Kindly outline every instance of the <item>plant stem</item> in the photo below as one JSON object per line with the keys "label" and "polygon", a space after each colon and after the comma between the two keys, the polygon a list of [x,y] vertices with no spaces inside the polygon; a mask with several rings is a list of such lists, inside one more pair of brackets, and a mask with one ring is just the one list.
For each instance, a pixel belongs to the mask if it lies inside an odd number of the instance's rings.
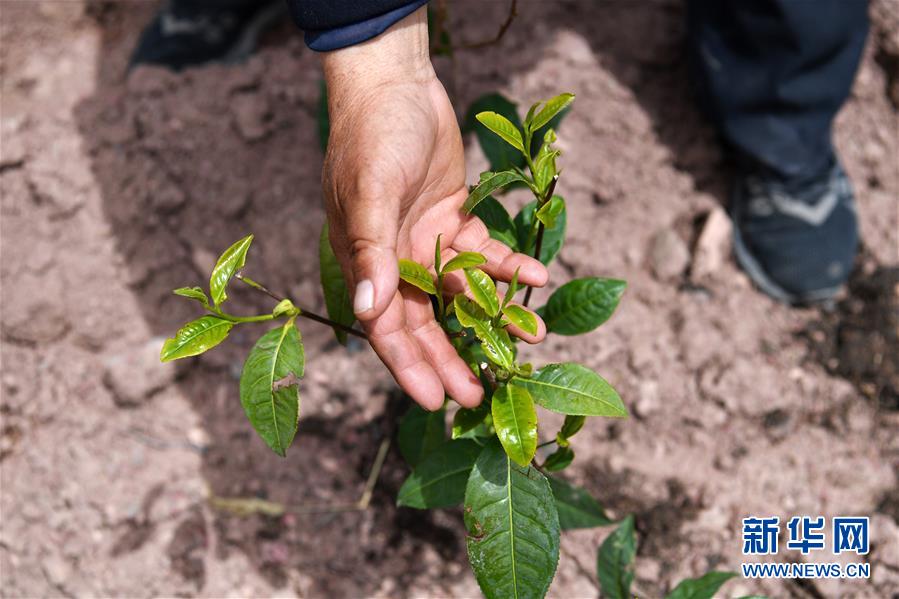
{"label": "plant stem", "polygon": [[[367,339],[367,335],[363,332],[306,310],[298,306],[296,307],[300,311],[298,315],[342,331],[360,338]],[[278,301],[283,301],[284,298],[272,292],[264,286],[257,282],[240,274],[234,276],[244,283]],[[273,318],[270,314],[264,317],[249,317],[261,320],[269,320]],[[254,322],[258,320],[235,320],[235,322]]]}
{"label": "plant stem", "polygon": [[[535,220],[536,218],[536,212],[540,207],[551,199],[553,195],[559,178],[557,173],[551,181],[547,188],[546,192],[542,198],[538,198],[538,204],[535,210]],[[538,260],[540,260],[545,228],[543,223],[539,222],[536,238],[534,256]],[[532,293],[532,287],[528,285],[523,302],[523,306],[527,307]]]}
{"label": "plant stem", "polygon": [[267,314],[255,316],[241,317],[225,313],[217,308],[210,306],[208,310],[215,315],[225,320],[236,323],[241,323],[262,322],[274,319],[273,314]]}
{"label": "plant stem", "polygon": [[495,36],[494,38],[477,42],[461,44],[458,49],[465,49],[465,50],[482,48],[499,42],[508,30],[517,14],[517,0],[512,0],[509,12],[506,19]]}
{"label": "plant stem", "polygon": [[554,440],[550,440],[538,445],[537,447],[538,449],[552,444],[557,442]]}

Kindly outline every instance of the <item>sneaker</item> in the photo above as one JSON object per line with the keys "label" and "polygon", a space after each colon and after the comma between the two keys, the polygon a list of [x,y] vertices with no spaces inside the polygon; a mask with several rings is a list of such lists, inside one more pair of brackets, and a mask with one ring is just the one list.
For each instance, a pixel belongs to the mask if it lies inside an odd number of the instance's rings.
{"label": "sneaker", "polygon": [[213,61],[229,63],[243,60],[255,50],[259,35],[286,14],[285,2],[281,0],[251,0],[230,6],[223,6],[211,3],[196,3],[174,0],[165,5],[143,32],[129,62],[129,69],[141,64],[161,65],[176,70]]}
{"label": "sneaker", "polygon": [[858,245],[858,226],[852,188],[847,176],[838,161],[833,163],[824,175],[810,182],[789,185],[769,175],[750,174],[739,178],[732,195],[731,213],[734,224],[734,250],[737,261],[759,288],[773,298],[789,304],[822,303],[832,299],[849,277]]}

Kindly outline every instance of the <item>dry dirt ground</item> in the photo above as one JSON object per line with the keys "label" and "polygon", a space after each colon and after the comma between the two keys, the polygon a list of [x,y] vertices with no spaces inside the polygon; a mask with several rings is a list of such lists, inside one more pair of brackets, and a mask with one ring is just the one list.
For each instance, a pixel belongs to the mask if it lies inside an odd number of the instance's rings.
{"label": "dry dirt ground", "polygon": [[[4,597],[123,596],[477,597],[478,590],[466,563],[461,516],[455,510],[429,514],[393,507],[393,497],[407,471],[392,450],[368,512],[307,513],[299,506],[340,503],[356,499],[383,435],[389,435],[404,403],[372,352],[359,346],[349,354],[316,324],[303,322],[309,360],[298,438],[287,459],[277,458],[252,432],[238,403],[236,375],[257,330],[237,331],[223,347],[176,367],[157,364],[158,344],[196,311],[169,290],[202,281],[218,251],[249,231],[257,234],[249,274],[321,311],[315,243],[322,220],[318,180],[321,163],[315,122],[320,76],[316,58],[285,23],[246,64],[198,68],[179,75],[146,68],[125,76],[127,55],[154,2],[3,1],[0,10],[2,94],[2,245],[2,337],[0,591]],[[460,111],[481,93],[498,90],[524,105],[566,89],[578,93],[575,108],[561,128],[564,174],[559,190],[569,201],[569,241],[552,271],[556,278],[605,274],[630,281],[622,306],[607,326],[576,341],[556,337],[531,352],[535,362],[575,358],[602,372],[619,390],[634,417],[624,422],[592,422],[574,443],[579,457],[566,476],[589,489],[615,516],[636,513],[639,542],[636,591],[658,597],[679,579],[713,569],[736,569],[740,561],[740,518],[749,515],[871,515],[871,580],[794,583],[735,580],[726,595],[886,597],[899,593],[899,409],[896,380],[899,151],[897,108],[899,97],[899,2],[880,0],[865,59],[851,97],[836,123],[836,141],[856,186],[866,248],[849,296],[832,312],[787,309],[756,292],[715,238],[728,232],[716,210],[726,195],[727,164],[692,103],[682,58],[682,6],[678,1],[522,2],[519,18],[498,45],[438,65]],[[596,597],[595,550],[610,529],[566,533],[552,597]],[[468,41],[490,35],[505,16],[505,2],[449,3],[454,36]],[[259,497],[291,506],[281,518],[211,508],[212,497]],[[234,293],[237,309],[264,309],[266,302],[244,292]],[[469,180],[486,164],[469,138]]]}

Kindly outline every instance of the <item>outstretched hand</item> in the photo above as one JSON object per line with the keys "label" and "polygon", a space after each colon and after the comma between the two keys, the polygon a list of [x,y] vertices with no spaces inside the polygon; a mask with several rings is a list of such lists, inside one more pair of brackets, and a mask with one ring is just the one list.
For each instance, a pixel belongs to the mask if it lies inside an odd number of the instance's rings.
{"label": "outstretched hand", "polygon": [[[429,62],[425,9],[420,9],[374,40],[324,55],[331,121],[328,153],[324,163],[323,182],[331,243],[349,285],[355,311],[373,347],[403,389],[425,409],[439,409],[447,395],[468,408],[479,404],[484,393],[480,382],[457,353],[435,318],[429,298],[416,288],[400,282],[396,259],[402,256],[428,266],[433,265],[435,241],[440,234],[445,262],[461,251],[477,251],[489,260],[482,268],[495,279],[508,282],[518,268],[520,284],[541,287],[549,275],[539,260],[517,253],[492,238],[479,218],[461,213],[461,207],[467,196],[463,147],[454,111]],[[466,291],[463,277],[451,272],[445,282],[448,295]],[[540,319],[537,336],[510,329],[525,341],[535,343],[545,337],[545,327]]]}

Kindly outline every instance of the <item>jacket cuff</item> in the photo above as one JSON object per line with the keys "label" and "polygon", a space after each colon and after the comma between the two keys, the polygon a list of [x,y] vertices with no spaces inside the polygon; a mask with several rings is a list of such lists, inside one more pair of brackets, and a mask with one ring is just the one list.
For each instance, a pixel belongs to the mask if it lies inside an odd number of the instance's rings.
{"label": "jacket cuff", "polygon": [[310,49],[321,52],[331,51],[361,43],[377,36],[396,23],[426,4],[428,0],[416,0],[405,5],[359,22],[323,30],[305,30],[305,42]]}

